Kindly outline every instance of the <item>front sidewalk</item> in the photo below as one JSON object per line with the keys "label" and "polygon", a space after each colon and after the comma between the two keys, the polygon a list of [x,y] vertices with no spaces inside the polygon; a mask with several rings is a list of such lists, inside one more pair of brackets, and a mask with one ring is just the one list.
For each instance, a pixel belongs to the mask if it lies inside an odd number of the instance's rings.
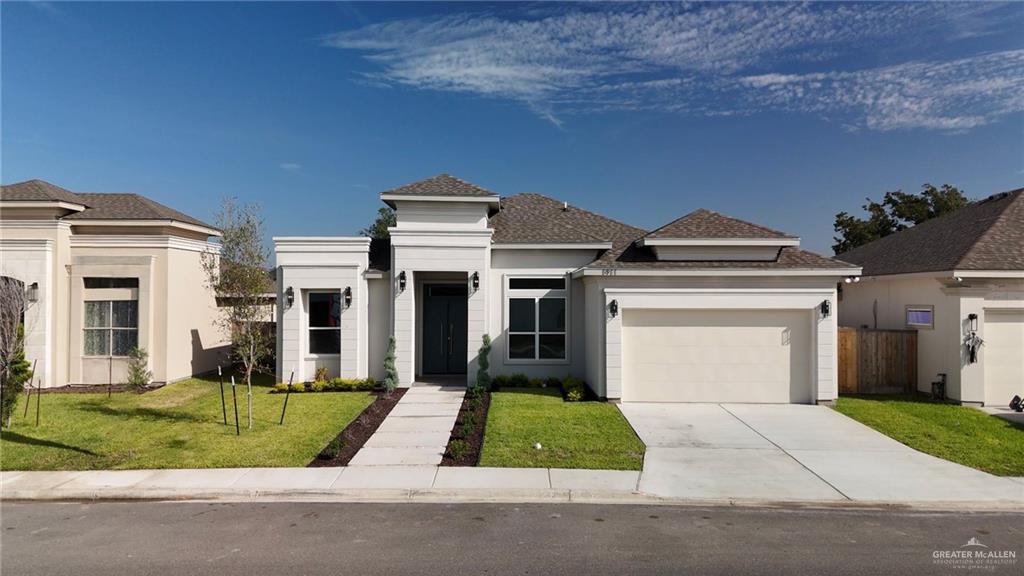
{"label": "front sidewalk", "polygon": [[[4,500],[164,500],[388,502],[506,502],[510,503],[585,502],[595,503],[784,506],[804,506],[903,507],[946,510],[1024,510],[1024,499],[991,499],[938,501],[925,499],[875,501],[855,498],[771,497],[724,498],[714,489],[681,497],[662,496],[639,491],[640,473],[632,471],[411,466],[367,466],[340,468],[259,468],[47,472],[0,472],[0,491]],[[1024,495],[1024,479],[1004,479],[1019,484]]]}

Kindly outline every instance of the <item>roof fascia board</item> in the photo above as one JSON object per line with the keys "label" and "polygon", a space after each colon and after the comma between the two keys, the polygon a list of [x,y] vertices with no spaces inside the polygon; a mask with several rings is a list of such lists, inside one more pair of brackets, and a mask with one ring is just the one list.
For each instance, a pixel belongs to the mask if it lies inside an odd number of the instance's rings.
{"label": "roof fascia board", "polygon": [[542,250],[606,250],[612,248],[612,242],[604,242],[602,243],[527,243],[519,244],[511,243],[493,244],[491,249],[500,250],[512,250],[519,249]]}
{"label": "roof fascia board", "polygon": [[451,196],[429,195],[386,194],[381,194],[380,199],[385,202],[406,201],[450,202],[466,202],[477,203],[498,204],[501,199],[497,196]]}
{"label": "roof fascia board", "polygon": [[586,268],[573,271],[573,278],[584,276],[615,276],[619,277],[634,276],[640,277],[707,276],[751,276],[755,277],[790,276],[807,277],[811,276],[824,277],[842,277],[860,274],[861,268],[824,268],[802,269],[748,269],[726,268],[719,269],[713,268],[707,269],[663,270],[611,268]]}
{"label": "roof fascia board", "polygon": [[223,234],[219,230],[205,226],[197,225],[171,219],[73,219],[68,221],[74,226],[78,226],[85,227],[89,226],[116,227],[122,227],[126,226],[135,227],[166,226],[197,232],[204,233],[210,236],[220,237]]}
{"label": "roof fascia board", "polygon": [[640,246],[735,246],[739,247],[748,246],[799,246],[801,239],[793,237],[786,238],[641,238],[639,242]]}
{"label": "roof fascia board", "polygon": [[38,200],[32,201],[10,200],[2,200],[0,203],[4,208],[60,208],[80,212],[86,210],[86,205],[55,200]]}

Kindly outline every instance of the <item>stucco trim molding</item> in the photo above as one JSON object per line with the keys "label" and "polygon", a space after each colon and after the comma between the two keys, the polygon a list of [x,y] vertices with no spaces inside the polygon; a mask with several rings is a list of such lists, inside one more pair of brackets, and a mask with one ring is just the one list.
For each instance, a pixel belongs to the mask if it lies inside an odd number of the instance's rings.
{"label": "stucco trim molding", "polygon": [[100,235],[84,235],[82,236],[71,236],[69,240],[71,248],[119,248],[172,249],[219,254],[222,247],[216,243],[189,239],[166,235],[146,236]]}

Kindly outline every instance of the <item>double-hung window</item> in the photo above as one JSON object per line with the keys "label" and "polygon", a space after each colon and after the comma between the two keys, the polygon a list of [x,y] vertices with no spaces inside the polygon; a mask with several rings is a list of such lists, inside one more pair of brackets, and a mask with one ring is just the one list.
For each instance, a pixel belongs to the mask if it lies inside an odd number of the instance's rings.
{"label": "double-hung window", "polygon": [[339,290],[334,292],[309,292],[308,297],[308,325],[309,353],[321,355],[340,354],[340,347],[341,333],[340,326],[341,294]]}
{"label": "double-hung window", "polygon": [[507,354],[509,360],[559,361],[567,359],[567,300],[566,277],[517,277],[508,279],[508,289],[506,293],[507,307],[506,311],[508,334]]}
{"label": "double-hung window", "polygon": [[84,356],[94,356],[125,357],[138,345],[138,300],[122,300],[118,301],[85,301],[84,343]]}

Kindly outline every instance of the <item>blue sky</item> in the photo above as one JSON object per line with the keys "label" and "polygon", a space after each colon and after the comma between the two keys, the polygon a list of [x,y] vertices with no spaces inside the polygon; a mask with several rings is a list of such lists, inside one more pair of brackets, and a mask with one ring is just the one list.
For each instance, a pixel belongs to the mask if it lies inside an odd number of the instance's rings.
{"label": "blue sky", "polygon": [[701,206],[801,235],[807,248],[830,254],[833,215],[893,189],[917,190],[923,182],[951,183],[978,197],[1024,185],[1024,5],[988,4],[500,4],[166,3],[82,4],[5,2],[0,9],[2,76],[0,175],[4,184],[38,177],[76,191],[130,191],[144,194],[203,219],[210,219],[225,194],[261,204],[270,235],[350,235],[373,220],[380,191],[446,171],[505,195],[527,191],[543,193],[651,229]]}

